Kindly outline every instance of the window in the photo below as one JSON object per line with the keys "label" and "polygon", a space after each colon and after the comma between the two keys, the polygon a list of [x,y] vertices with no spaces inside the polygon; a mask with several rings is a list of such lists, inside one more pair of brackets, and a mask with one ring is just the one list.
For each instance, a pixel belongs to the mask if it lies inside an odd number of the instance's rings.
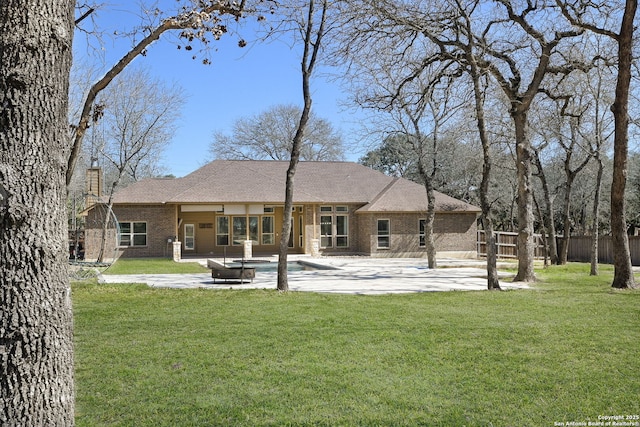
{"label": "window", "polygon": [[119,246],[147,246],[147,226],[146,222],[119,222],[120,234]]}
{"label": "window", "polygon": [[320,219],[321,237],[321,248],[333,247],[333,217],[330,215],[321,215]]}
{"label": "window", "polygon": [[184,229],[184,246],[185,250],[194,250],[195,248],[195,229],[194,224],[185,224]]}
{"label": "window", "polygon": [[348,247],[348,216],[344,215],[336,215],[336,247]]}
{"label": "window", "polygon": [[216,243],[219,246],[225,246],[229,245],[229,216],[218,216],[216,222],[217,226]]}
{"label": "window", "polygon": [[259,218],[256,216],[251,216],[247,219],[249,219],[249,239],[253,241],[255,243],[253,244],[258,244],[259,228]]}
{"label": "window", "polygon": [[246,240],[246,234],[247,236],[246,227],[246,217],[233,217],[232,222],[233,226],[232,227],[232,245],[242,245],[242,242]]}
{"label": "window", "polygon": [[293,216],[292,216],[290,220],[290,225],[291,223],[289,237],[288,242],[288,246],[289,248],[293,248],[294,246],[294,224],[295,224]]}
{"label": "window", "polygon": [[263,245],[271,245],[275,244],[274,225],[274,216],[263,216],[262,219],[262,241],[261,239]]}
{"label": "window", "polygon": [[377,224],[377,248],[382,249],[386,249],[390,248],[390,220],[386,219],[378,219]]}
{"label": "window", "polygon": [[[349,247],[349,241],[348,237],[349,231],[348,224],[349,218],[348,214],[349,209],[348,206],[321,206],[320,209],[321,213],[325,214],[320,216],[321,240],[321,248],[328,248],[332,247],[341,248],[345,248]],[[333,212],[337,214],[328,214]]]}
{"label": "window", "polygon": [[303,216],[299,216],[299,224],[298,231],[299,243],[299,247],[303,247],[304,245],[304,232],[303,234],[304,228],[304,218]]}
{"label": "window", "polygon": [[422,247],[426,247],[425,235],[426,219],[420,219],[419,222],[419,246]]}
{"label": "window", "polygon": [[[245,240],[247,240],[247,219],[246,215],[241,217],[232,217],[232,245],[242,245]],[[258,230],[259,222],[257,216],[248,217],[249,222],[248,226],[249,236],[248,234],[249,239],[255,241],[257,244],[258,238]]]}

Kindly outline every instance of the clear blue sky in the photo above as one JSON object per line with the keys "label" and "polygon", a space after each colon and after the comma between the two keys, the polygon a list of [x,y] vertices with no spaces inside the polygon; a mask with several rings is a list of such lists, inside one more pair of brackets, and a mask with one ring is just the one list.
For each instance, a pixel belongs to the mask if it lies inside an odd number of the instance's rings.
{"label": "clear blue sky", "polygon": [[[214,129],[230,133],[232,124],[239,118],[257,114],[276,104],[291,104],[302,105],[302,96],[299,55],[283,42],[260,43],[242,48],[237,47],[238,35],[225,35],[222,40],[214,43],[217,50],[210,53],[211,65],[203,65],[201,59],[193,60],[190,56],[199,49],[195,43],[193,52],[178,50],[171,37],[163,37],[150,47],[146,56],[137,58],[132,65],[141,65],[149,68],[152,73],[170,83],[175,81],[185,90],[186,100],[177,131],[165,154],[163,163],[169,173],[179,177],[188,174],[205,163],[210,156],[208,151]],[[352,144],[357,126],[357,117],[339,104],[347,98],[338,85],[318,74],[312,79],[313,108],[316,115],[330,121],[334,127],[342,132],[346,145]],[[126,28],[127,21],[135,22],[135,15],[123,8],[131,7],[128,3],[123,6],[107,6],[96,15],[96,22],[108,33]],[[103,40],[105,51],[104,66],[109,68],[123,55],[131,44],[129,40],[115,42],[106,36]],[[84,47],[85,36],[77,33],[75,55],[79,57],[86,56],[87,51]],[[347,160],[356,161],[363,153],[351,150],[347,155]],[[247,39],[255,36],[246,31]]]}

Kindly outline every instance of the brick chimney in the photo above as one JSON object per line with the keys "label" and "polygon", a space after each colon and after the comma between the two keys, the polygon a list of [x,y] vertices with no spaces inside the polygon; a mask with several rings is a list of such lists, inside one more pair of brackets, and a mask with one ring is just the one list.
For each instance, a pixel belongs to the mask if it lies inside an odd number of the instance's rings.
{"label": "brick chimney", "polygon": [[86,173],[86,204],[85,209],[93,206],[98,202],[103,193],[103,175],[102,170],[99,166],[97,158],[91,158],[91,164]]}

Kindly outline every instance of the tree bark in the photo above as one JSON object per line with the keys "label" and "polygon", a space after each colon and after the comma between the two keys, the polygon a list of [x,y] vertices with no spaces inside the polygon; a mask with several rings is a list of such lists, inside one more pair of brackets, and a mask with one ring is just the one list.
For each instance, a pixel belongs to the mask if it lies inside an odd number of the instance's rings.
{"label": "tree bark", "polygon": [[62,0],[3,0],[0,4],[0,270],[0,401],[0,426],[70,426],[74,424],[73,349],[73,322],[67,266],[68,248],[65,175],[68,155],[68,94],[71,59],[75,2]]}
{"label": "tree bark", "polygon": [[427,198],[427,209],[425,223],[425,245],[427,256],[428,268],[433,269],[437,268],[436,251],[433,227],[435,216],[435,197],[432,179],[427,176],[422,166],[419,166],[420,175],[424,182]]}
{"label": "tree bark", "polygon": [[[486,131],[486,123],[484,111],[483,94],[480,78],[481,74],[474,56],[473,55],[473,45],[469,45],[467,52],[467,57],[470,67],[470,73],[473,84],[476,121],[483,154],[483,168],[479,194],[482,216],[481,218],[485,234],[485,238],[487,258],[487,290],[500,290],[497,268],[497,251],[489,193],[490,182],[492,169],[491,144]],[[469,17],[465,15],[467,27],[470,33],[471,23]]]}
{"label": "tree bark", "polygon": [[532,173],[531,169],[532,159],[532,149],[526,134],[527,116],[526,112],[514,107],[512,114],[515,129],[516,151],[516,166],[518,182],[518,201],[517,205],[518,215],[518,227],[517,246],[518,268],[514,281],[523,281],[530,282],[535,281],[535,276],[533,263],[534,255],[533,226],[533,217]]}
{"label": "tree bark", "polygon": [[546,229],[548,253],[551,264],[555,265],[558,264],[558,250],[556,236],[555,224],[553,214],[553,205],[555,196],[551,196],[547,179],[538,154],[536,151],[535,156],[535,160],[538,170],[537,177],[540,181],[543,191],[543,195],[545,203],[543,221]]}
{"label": "tree bark", "polygon": [[436,251],[434,236],[433,226],[435,218],[435,198],[433,182],[433,177],[436,172],[436,160],[435,156],[437,152],[437,122],[434,126],[436,127],[433,132],[433,166],[430,173],[427,172],[425,164],[424,144],[424,140],[419,123],[419,118],[412,114],[407,114],[410,116],[415,135],[414,150],[418,158],[417,166],[419,175],[425,188],[427,199],[427,207],[425,223],[425,247],[427,255],[428,268],[433,269],[437,268]]}
{"label": "tree bark", "polygon": [[631,288],[635,286],[630,254],[625,213],[625,192],[627,171],[628,149],[628,125],[629,121],[628,112],[629,90],[631,75],[633,37],[634,30],[633,23],[637,8],[637,0],[627,0],[618,39],[618,77],[616,87],[616,96],[612,108],[615,124],[613,180],[611,186],[611,226],[614,266],[614,279],[611,287],[618,288]]}
{"label": "tree bark", "polygon": [[598,275],[598,256],[599,234],[599,215],[600,197],[602,178],[603,178],[604,166],[599,154],[600,147],[598,147],[598,151],[595,156],[598,166],[594,199],[592,211],[593,217],[591,244],[590,265],[590,275],[594,276]]}

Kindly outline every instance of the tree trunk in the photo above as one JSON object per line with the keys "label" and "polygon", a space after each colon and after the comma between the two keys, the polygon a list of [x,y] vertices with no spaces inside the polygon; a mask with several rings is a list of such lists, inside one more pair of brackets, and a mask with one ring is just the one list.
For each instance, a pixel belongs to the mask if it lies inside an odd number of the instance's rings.
{"label": "tree trunk", "polygon": [[282,233],[279,245],[279,254],[277,274],[277,289],[282,292],[288,291],[287,257],[289,242],[291,231],[291,223],[293,203],[294,178],[296,169],[299,162],[304,131],[308,122],[311,106],[311,98],[308,89],[308,77],[302,79],[307,83],[302,85],[305,87],[304,93],[305,105],[302,112],[298,128],[294,137],[290,161],[286,177],[285,198]]}
{"label": "tree trunk", "polygon": [[565,193],[563,203],[563,224],[564,232],[560,244],[558,262],[561,265],[566,265],[568,258],[568,249],[571,231],[571,220],[570,216],[571,196],[572,187],[575,176],[576,175],[570,174],[567,177]]}
{"label": "tree trunk", "polygon": [[544,226],[545,222],[544,216],[540,208],[540,206],[535,193],[533,195],[534,204],[538,217],[543,224],[542,232],[541,234],[542,242],[544,250],[543,261],[544,268],[547,268],[549,264],[549,246],[546,226]]}
{"label": "tree trunk", "polygon": [[[413,146],[418,158],[418,173],[423,182],[426,191],[427,201],[427,209],[425,223],[425,245],[427,256],[428,268],[433,269],[437,268],[436,254],[433,227],[435,216],[435,197],[433,185],[433,175],[427,173],[424,161],[424,144],[418,121],[415,117],[411,118],[414,128],[416,141]],[[435,165],[431,172],[435,173]],[[434,164],[436,151],[434,149]],[[437,133],[434,130],[434,135]]]}
{"label": "tree trunk", "polygon": [[558,249],[556,239],[556,235],[555,224],[553,214],[553,205],[555,196],[551,196],[548,184],[538,153],[536,151],[535,156],[535,161],[539,172],[536,175],[540,181],[543,191],[543,195],[545,203],[543,220],[547,233],[547,241],[548,253],[551,264],[555,265],[558,264]]}
{"label": "tree trunk", "polygon": [[291,230],[291,221],[293,201],[294,175],[300,158],[303,139],[310,115],[312,103],[312,97],[310,89],[310,81],[324,34],[324,28],[328,4],[326,0],[322,1],[321,17],[317,29],[314,29],[315,1],[310,0],[308,6],[308,13],[306,22],[300,24],[304,34],[304,47],[301,62],[302,89],[304,105],[296,132],[293,139],[290,162],[287,172],[285,201],[282,232],[279,248],[279,254],[277,284],[277,289],[283,292],[288,291],[287,260],[288,243]]}
{"label": "tree trunk", "polygon": [[[483,93],[480,80],[481,73],[478,67],[472,52],[472,45],[470,45],[467,51],[467,55],[470,65],[470,73],[473,81],[476,121],[483,152],[483,170],[479,194],[482,213],[482,223],[485,234],[485,238],[487,258],[487,290],[500,290],[497,269],[497,252],[496,241],[491,213],[491,205],[489,197],[489,192],[492,164],[490,148],[490,142],[486,130],[486,126],[483,101]],[[470,29],[470,20],[467,18],[467,25]]]}
{"label": "tree trunk", "polygon": [[[598,275],[598,256],[599,234],[599,213],[600,195],[602,179],[604,170],[604,166],[598,152],[595,157],[598,164],[598,168],[596,181],[596,185],[592,212],[593,214],[591,249],[590,260],[590,275],[594,276]],[[599,146],[597,150],[601,150]]]}
{"label": "tree trunk", "polygon": [[433,269],[437,268],[436,251],[433,227],[435,216],[435,198],[434,191],[431,179],[427,179],[425,182],[425,187],[427,195],[427,208],[425,226],[425,246],[427,254],[428,268]]}
{"label": "tree trunk", "polygon": [[618,75],[615,100],[612,107],[615,123],[614,150],[613,180],[611,186],[611,226],[614,266],[614,279],[611,287],[618,288],[631,288],[635,286],[630,254],[625,213],[625,194],[628,153],[628,111],[629,89],[631,74],[633,31],[634,33],[633,23],[637,7],[637,0],[627,0],[620,31],[618,38]]}
{"label": "tree trunk", "polygon": [[74,424],[73,351],[73,320],[67,267],[68,247],[65,174],[68,151],[68,90],[71,59],[75,2],[60,0],[37,1],[3,0],[0,4],[0,270],[0,398],[0,426],[70,426]]}
{"label": "tree trunk", "polygon": [[534,265],[533,218],[532,173],[531,169],[532,157],[532,149],[526,134],[526,129],[527,117],[526,112],[514,108],[512,115],[515,129],[516,149],[516,159],[518,187],[518,201],[517,205],[518,213],[518,230],[517,245],[518,271],[514,281],[521,281],[530,282],[535,281]]}

